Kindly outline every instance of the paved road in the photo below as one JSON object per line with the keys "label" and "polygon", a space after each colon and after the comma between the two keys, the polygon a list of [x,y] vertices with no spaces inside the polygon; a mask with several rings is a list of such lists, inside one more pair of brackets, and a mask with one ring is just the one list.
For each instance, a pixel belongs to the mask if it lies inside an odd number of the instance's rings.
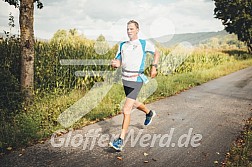
{"label": "paved road", "polygon": [[[5,156],[0,159],[0,166],[17,166],[21,167],[36,166],[126,166],[153,166],[186,167],[204,166],[202,167],[215,166],[214,161],[221,162],[229,148],[230,144],[237,136],[241,130],[244,124],[244,120],[251,116],[252,110],[252,67],[245,69],[198,86],[174,96],[157,101],[148,105],[149,108],[153,108],[157,111],[157,115],[151,125],[147,127],[143,127],[144,115],[141,111],[133,111],[130,129],[131,135],[127,142],[123,152],[116,152],[107,146],[109,138],[111,140],[112,134],[118,134],[120,131],[120,126],[122,119],[122,115],[85,127],[82,129],[68,133],[52,141],[60,146],[61,142],[65,139],[64,145],[60,147],[52,147],[50,141],[27,148],[20,157],[18,151]],[[92,136],[92,130],[97,130],[97,134],[101,135],[95,139],[84,135]],[[92,148],[92,141],[94,141],[94,148]],[[117,159],[121,156],[122,160]]]}

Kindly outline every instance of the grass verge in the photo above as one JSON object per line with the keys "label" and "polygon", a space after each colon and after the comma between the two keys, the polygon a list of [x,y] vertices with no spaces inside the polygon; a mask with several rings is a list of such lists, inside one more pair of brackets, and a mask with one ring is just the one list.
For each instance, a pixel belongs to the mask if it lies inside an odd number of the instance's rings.
{"label": "grass verge", "polygon": [[249,118],[246,122],[243,130],[237,139],[233,142],[230,150],[226,155],[225,161],[222,164],[223,167],[252,167],[252,118]]}

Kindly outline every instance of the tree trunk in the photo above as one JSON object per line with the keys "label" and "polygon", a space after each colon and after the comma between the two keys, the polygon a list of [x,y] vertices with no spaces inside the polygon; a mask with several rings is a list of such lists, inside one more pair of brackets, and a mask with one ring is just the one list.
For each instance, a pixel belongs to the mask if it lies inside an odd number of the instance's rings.
{"label": "tree trunk", "polygon": [[34,42],[35,44],[34,37],[33,23],[34,21],[34,0],[20,0],[20,13],[19,18],[21,37],[20,35],[21,43],[21,90],[24,94],[26,103],[27,102],[31,102],[33,95],[34,91]]}

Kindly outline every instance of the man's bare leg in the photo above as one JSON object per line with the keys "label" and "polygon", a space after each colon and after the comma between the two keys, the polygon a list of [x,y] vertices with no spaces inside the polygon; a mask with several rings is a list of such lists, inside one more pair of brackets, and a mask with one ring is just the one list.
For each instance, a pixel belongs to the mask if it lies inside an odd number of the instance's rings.
{"label": "man's bare leg", "polygon": [[142,103],[136,100],[134,104],[134,107],[142,111],[147,114],[151,111]]}
{"label": "man's bare leg", "polygon": [[149,110],[143,103],[136,101],[135,100],[134,107],[135,107],[140,110],[144,112],[146,114],[146,118],[144,122],[144,126],[145,124],[146,126],[151,124],[152,120],[152,119],[156,114],[157,113],[153,110]]}
{"label": "man's bare leg", "polygon": [[130,122],[130,114],[135,102],[135,100],[134,99],[126,98],[126,99],[123,109],[124,118],[123,119],[122,129],[120,137],[122,139],[124,139],[128,129]]}

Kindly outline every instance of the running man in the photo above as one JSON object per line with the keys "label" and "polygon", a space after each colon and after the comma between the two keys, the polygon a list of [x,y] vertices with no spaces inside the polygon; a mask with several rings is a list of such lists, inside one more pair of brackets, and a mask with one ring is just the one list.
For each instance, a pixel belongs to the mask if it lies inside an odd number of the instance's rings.
{"label": "running man", "polygon": [[154,60],[152,64],[151,71],[151,78],[154,78],[157,74],[157,65],[159,57],[159,53],[152,44],[145,40],[139,39],[138,40],[139,25],[136,21],[130,20],[127,24],[127,33],[130,40],[125,42],[120,43],[115,59],[111,61],[112,67],[117,68],[122,66],[122,80],[126,97],[126,100],[122,110],[124,116],[123,120],[121,133],[119,138],[114,140],[115,141],[108,143],[115,149],[121,152],[123,145],[123,141],[127,132],[130,121],[130,114],[133,107],[135,107],[140,110],[146,113],[146,118],[143,125],[150,125],[153,118],[156,114],[154,110],[149,109],[142,103],[136,100],[137,97],[143,84],[143,83],[147,81],[147,77],[143,74],[144,70],[145,61],[147,52],[154,54]]}

